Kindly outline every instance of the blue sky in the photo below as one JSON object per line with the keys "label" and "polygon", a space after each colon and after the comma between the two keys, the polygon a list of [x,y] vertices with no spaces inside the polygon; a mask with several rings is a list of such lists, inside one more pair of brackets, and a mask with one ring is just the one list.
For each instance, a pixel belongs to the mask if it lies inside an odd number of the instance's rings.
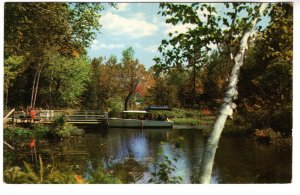
{"label": "blue sky", "polygon": [[[88,54],[90,58],[103,56],[107,58],[111,55],[116,55],[119,61],[122,57],[122,51],[129,47],[133,47],[135,54],[135,58],[139,59],[140,63],[144,64],[147,69],[153,65],[154,65],[153,58],[159,55],[157,51],[162,39],[167,38],[169,33],[174,31],[183,32],[187,31],[188,27],[193,29],[193,25],[178,25],[175,27],[165,23],[165,18],[157,14],[159,10],[159,3],[117,3],[118,10],[105,3],[105,10],[101,13],[102,15],[100,22],[102,27],[96,38],[91,46],[88,50]],[[221,4],[215,4],[215,8],[223,9],[226,7]],[[200,15],[204,13],[197,13]]]}
{"label": "blue sky", "polygon": [[145,65],[148,68],[154,64],[152,60],[158,54],[157,51],[162,39],[166,37],[168,28],[163,17],[157,14],[159,7],[159,3],[118,3],[118,10],[105,4],[105,9],[100,20],[102,27],[92,45],[88,50],[88,54],[91,58],[95,57],[115,55],[120,61],[122,56],[122,51],[131,46],[135,52],[135,58],[139,59],[141,63]]}
{"label": "blue sky", "polygon": [[157,14],[159,10],[159,3],[118,3],[117,5],[118,9],[112,7],[108,5],[105,5],[105,9],[102,13],[102,16],[100,20],[102,27],[100,31],[97,35],[97,38],[88,50],[88,54],[91,58],[103,56],[107,58],[111,55],[115,55],[120,61],[122,57],[122,51],[129,47],[133,47],[135,54],[135,58],[139,59],[140,63],[144,64],[148,70],[154,63],[153,58],[159,55],[156,49],[160,46],[161,40],[167,38],[169,33],[174,31],[183,32],[187,31],[188,27],[192,27],[189,25],[177,25],[176,27],[165,23],[165,18]]}

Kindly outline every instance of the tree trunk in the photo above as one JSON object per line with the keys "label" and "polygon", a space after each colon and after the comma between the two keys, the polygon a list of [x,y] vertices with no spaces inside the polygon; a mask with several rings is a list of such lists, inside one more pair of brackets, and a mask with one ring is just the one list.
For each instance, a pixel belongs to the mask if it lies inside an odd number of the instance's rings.
{"label": "tree trunk", "polygon": [[7,110],[8,98],[9,88],[8,88],[6,89],[5,90],[5,103],[4,110]]}
{"label": "tree trunk", "polygon": [[268,4],[266,3],[262,3],[259,9],[259,13],[256,17],[254,16],[251,22],[251,26],[244,33],[242,37],[240,42],[240,46],[238,51],[234,58],[234,65],[232,71],[230,75],[226,93],[222,104],[220,109],[220,113],[216,120],[214,124],[213,129],[208,139],[204,150],[202,159],[200,172],[201,176],[200,179],[200,183],[211,183],[211,176],[215,155],[216,151],[222,131],[226,121],[227,117],[232,115],[233,109],[232,110],[233,104],[233,100],[237,98],[238,92],[237,94],[237,89],[238,77],[240,68],[243,64],[244,55],[247,48],[249,38],[255,28],[258,18],[261,17]]}
{"label": "tree trunk", "polygon": [[97,102],[98,106],[97,106],[99,110],[102,110],[102,100],[101,96],[102,94],[101,89],[100,76],[97,80],[98,82],[97,83],[97,87],[99,90],[97,96],[98,102],[97,100],[98,104]]}
{"label": "tree trunk", "polygon": [[196,68],[195,59],[195,55],[193,56],[192,65],[193,72],[192,75],[192,108],[196,107],[195,106],[196,89]]}
{"label": "tree trunk", "polygon": [[53,76],[53,68],[51,71],[51,78],[49,88],[50,95],[49,100],[49,104],[50,108],[53,108],[52,94],[52,90]]}
{"label": "tree trunk", "polygon": [[38,90],[40,77],[42,70],[43,66],[42,65],[38,71],[38,73],[37,80],[35,90],[34,98],[32,107],[35,108],[35,106]]}
{"label": "tree trunk", "polygon": [[196,72],[197,60],[199,60],[201,57],[201,53],[199,53],[199,48],[195,47],[195,50],[192,57],[192,63],[191,63],[193,71],[192,76],[192,86],[193,84],[192,88],[193,92],[192,90],[192,108],[195,108],[196,100],[196,80],[197,74],[196,76],[197,70]]}
{"label": "tree trunk", "polygon": [[134,92],[131,91],[131,93],[130,91],[126,98],[124,104],[124,110],[127,111],[128,109],[128,103],[131,96]]}
{"label": "tree trunk", "polygon": [[33,82],[32,90],[31,99],[30,106],[32,109],[33,105],[33,102],[35,90],[36,81],[38,72],[38,69],[35,73],[35,74]]}

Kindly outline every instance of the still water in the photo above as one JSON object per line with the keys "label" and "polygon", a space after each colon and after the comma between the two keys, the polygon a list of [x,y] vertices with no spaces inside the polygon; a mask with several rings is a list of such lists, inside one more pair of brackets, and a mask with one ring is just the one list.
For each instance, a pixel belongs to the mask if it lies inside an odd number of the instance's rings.
{"label": "still water", "polygon": [[[155,170],[155,163],[162,160],[162,156],[167,156],[172,162],[176,169],[173,173],[174,176],[181,176],[183,179],[183,183],[199,183],[200,164],[205,140],[200,130],[177,130],[155,129],[115,129],[111,128],[107,130],[99,130],[87,131],[84,137],[71,140],[67,140],[50,146],[52,150],[52,158],[58,163],[67,163],[78,167],[78,169],[87,170],[85,169],[95,170],[97,166],[101,166],[107,169],[115,164],[121,163],[129,158],[134,159],[146,168],[142,174],[133,181],[133,183],[147,183],[151,177],[151,173]],[[216,155],[213,173],[213,183],[287,183],[291,182],[292,172],[292,152],[290,148],[279,146],[259,144],[252,140],[248,139],[222,137]]]}

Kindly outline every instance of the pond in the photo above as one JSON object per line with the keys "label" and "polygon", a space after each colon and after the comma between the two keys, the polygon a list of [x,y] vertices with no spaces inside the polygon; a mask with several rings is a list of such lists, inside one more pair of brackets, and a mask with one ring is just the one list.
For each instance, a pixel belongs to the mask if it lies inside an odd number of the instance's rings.
{"label": "pond", "polygon": [[[176,168],[172,175],[182,177],[183,183],[199,183],[200,164],[205,140],[200,130],[193,130],[142,129],[115,129],[111,128],[107,130],[92,130],[87,131],[84,137],[67,140],[54,144],[44,144],[40,143],[38,150],[43,157],[57,164],[67,164],[71,166],[75,166],[84,173],[87,169],[94,170],[99,166],[101,166],[108,170],[115,165],[124,163],[127,159],[133,159],[144,168],[141,174],[137,174],[132,181],[128,181],[128,183],[147,183],[156,169],[155,163],[162,160],[163,155],[168,157]],[[261,144],[249,139],[242,138],[222,137],[217,152],[213,172],[213,183],[290,183],[292,176],[292,152],[291,148],[280,146]],[[133,163],[128,166],[138,166]]]}

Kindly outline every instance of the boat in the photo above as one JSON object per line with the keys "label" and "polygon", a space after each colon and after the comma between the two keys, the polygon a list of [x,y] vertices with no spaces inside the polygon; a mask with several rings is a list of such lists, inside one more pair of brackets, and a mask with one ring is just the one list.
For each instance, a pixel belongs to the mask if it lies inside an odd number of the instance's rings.
{"label": "boat", "polygon": [[123,114],[122,112],[123,117],[121,118],[108,118],[108,125],[109,127],[122,128],[172,128],[173,126],[173,121],[168,120],[168,119],[161,116],[156,119],[152,118],[150,113],[147,111],[129,110],[131,111],[123,111]]}

